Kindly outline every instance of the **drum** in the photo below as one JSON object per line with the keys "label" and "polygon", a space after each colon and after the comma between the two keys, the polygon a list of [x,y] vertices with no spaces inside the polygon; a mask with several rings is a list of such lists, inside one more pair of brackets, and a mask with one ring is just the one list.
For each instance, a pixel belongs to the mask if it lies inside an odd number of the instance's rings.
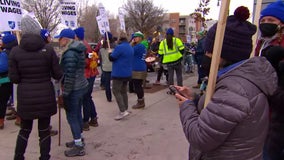
{"label": "drum", "polygon": [[156,59],[156,57],[154,57],[150,56],[145,59],[145,60],[147,63],[151,63],[155,61]]}

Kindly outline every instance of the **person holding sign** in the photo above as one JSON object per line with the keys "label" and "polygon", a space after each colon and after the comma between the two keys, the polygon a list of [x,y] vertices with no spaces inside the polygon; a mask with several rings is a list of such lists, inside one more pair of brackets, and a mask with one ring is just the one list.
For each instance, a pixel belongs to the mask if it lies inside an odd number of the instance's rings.
{"label": "person holding sign", "polygon": [[86,60],[85,58],[86,65],[84,70],[85,74],[84,74],[88,82],[88,90],[83,99],[83,130],[86,131],[90,130],[89,126],[93,126],[96,127],[98,126],[97,115],[96,107],[92,97],[93,88],[96,76],[100,73],[99,72],[97,68],[98,64],[98,58],[99,60],[97,53],[92,51],[91,47],[85,39],[84,41],[84,33],[85,31],[83,27],[79,27],[74,30],[75,34],[76,34],[75,39],[78,40],[84,44],[86,48],[85,54]]}
{"label": "person holding sign", "polygon": [[[190,160],[197,160],[201,159],[210,160],[214,159],[223,160],[233,159],[236,160],[246,160],[251,159],[258,160],[262,160],[262,151],[268,130],[269,118],[269,106],[268,97],[274,94],[277,88],[277,75],[271,64],[263,57],[256,57],[249,59],[252,49],[252,37],[256,32],[256,26],[247,21],[249,17],[249,11],[247,7],[240,6],[236,9],[233,15],[227,17],[227,24],[225,30],[218,75],[215,90],[210,101],[207,106],[203,109],[205,96],[204,95],[198,99],[188,87],[175,86],[181,94],[175,94],[180,107],[180,117],[185,135],[190,144],[190,150],[189,152]],[[205,49],[208,62],[210,62],[212,55],[216,33],[217,23],[209,30],[205,40]]]}

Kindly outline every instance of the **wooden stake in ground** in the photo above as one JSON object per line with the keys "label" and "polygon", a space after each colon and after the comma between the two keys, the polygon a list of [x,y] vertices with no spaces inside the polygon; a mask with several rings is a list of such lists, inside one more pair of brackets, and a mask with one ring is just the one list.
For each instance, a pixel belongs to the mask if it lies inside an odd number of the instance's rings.
{"label": "wooden stake in ground", "polygon": [[[254,14],[254,22],[253,22],[255,26],[256,24],[257,28],[258,30],[259,23],[260,13],[262,4],[262,0],[257,0],[256,8]],[[254,57],[255,53],[255,49],[257,41],[258,35],[257,33],[259,32],[257,30],[256,34],[253,35],[252,39],[253,45],[253,49],[250,55],[250,58]]]}
{"label": "wooden stake in ground", "polygon": [[225,30],[227,17],[229,9],[230,0],[225,0],[227,1],[222,1],[220,10],[219,19],[217,25],[216,35],[215,38],[213,52],[212,60],[210,70],[209,78],[207,87],[206,91],[206,95],[205,100],[204,107],[206,107],[213,95],[216,83],[217,74],[219,66],[220,58],[222,47]]}

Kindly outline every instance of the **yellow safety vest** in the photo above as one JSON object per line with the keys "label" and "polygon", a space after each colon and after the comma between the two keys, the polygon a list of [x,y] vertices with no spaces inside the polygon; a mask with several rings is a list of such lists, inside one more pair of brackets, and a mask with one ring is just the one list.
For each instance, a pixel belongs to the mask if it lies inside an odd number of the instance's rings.
{"label": "yellow safety vest", "polygon": [[162,63],[164,64],[177,61],[178,60],[182,57],[182,53],[179,52],[181,51],[178,51],[184,49],[184,46],[182,42],[179,38],[173,37],[173,49],[168,49],[167,43],[165,38],[161,43],[160,42],[158,54],[163,55],[163,59]]}

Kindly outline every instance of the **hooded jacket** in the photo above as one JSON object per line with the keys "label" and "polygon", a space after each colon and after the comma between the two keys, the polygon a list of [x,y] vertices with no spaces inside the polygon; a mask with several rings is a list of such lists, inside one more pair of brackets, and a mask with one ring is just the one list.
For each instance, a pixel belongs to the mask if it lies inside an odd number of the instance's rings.
{"label": "hooded jacket", "polygon": [[[262,154],[264,142],[267,135],[269,122],[269,110],[268,97],[272,95],[277,88],[277,75],[274,69],[266,59],[262,57],[255,57],[245,61],[241,64],[221,75],[217,79],[215,91],[209,104],[199,113],[195,104],[191,101],[184,102],[180,109],[180,116],[184,132],[191,146],[190,153],[190,159],[193,160],[199,159],[212,160],[227,160],[231,159],[236,160],[262,160]],[[198,103],[198,107],[203,107],[203,98],[202,96]]]}
{"label": "hooded jacket", "polygon": [[18,84],[17,89],[17,112],[20,117],[24,119],[35,119],[40,118],[49,117],[57,112],[55,93],[53,83],[51,82],[51,78],[58,80],[62,77],[62,71],[59,65],[59,60],[54,50],[51,46],[45,44],[44,40],[39,35],[31,34],[24,34],[21,41],[20,45],[13,48],[10,53],[9,58],[9,72],[8,74],[11,82]]}
{"label": "hooded jacket", "polygon": [[87,87],[88,86],[88,82],[84,75],[85,63],[85,52],[86,48],[83,43],[82,43],[78,41],[73,41],[72,39],[72,42],[68,45],[66,50],[63,52],[60,64],[63,70],[64,75],[63,84],[63,96],[67,96],[74,90],[79,90]]}

